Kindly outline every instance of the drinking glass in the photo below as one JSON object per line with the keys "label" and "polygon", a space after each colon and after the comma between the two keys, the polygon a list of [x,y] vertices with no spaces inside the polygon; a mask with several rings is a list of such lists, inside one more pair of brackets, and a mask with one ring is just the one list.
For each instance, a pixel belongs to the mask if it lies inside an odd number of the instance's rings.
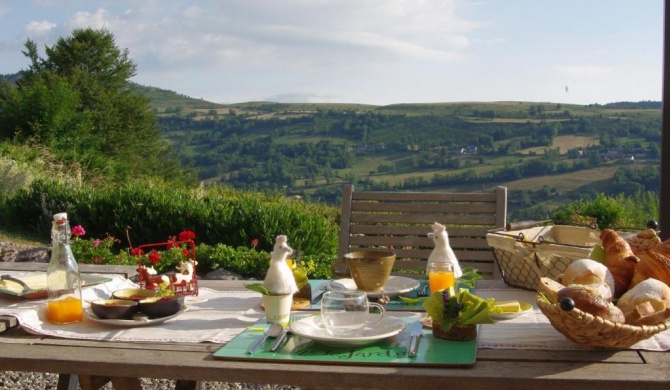
{"label": "drinking glass", "polygon": [[455,277],[452,264],[450,263],[439,262],[430,264],[428,274],[428,278],[431,294],[437,291],[454,287],[455,283]]}
{"label": "drinking glass", "polygon": [[[365,292],[357,290],[352,291],[328,291],[323,294],[321,305],[321,318],[328,334],[335,337],[348,337],[357,336],[361,334],[366,325],[374,324],[382,320],[384,316],[384,309],[382,305],[375,303],[370,303]],[[375,313],[369,312],[371,308],[375,308],[379,311]]]}

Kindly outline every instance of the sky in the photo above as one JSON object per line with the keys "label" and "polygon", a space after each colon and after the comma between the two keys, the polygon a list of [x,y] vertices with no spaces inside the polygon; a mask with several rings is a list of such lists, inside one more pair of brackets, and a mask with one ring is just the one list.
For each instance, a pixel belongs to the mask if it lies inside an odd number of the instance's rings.
{"label": "sky", "polygon": [[52,46],[58,38],[70,36],[74,28],[104,28],[113,33],[118,48],[127,49],[138,70],[131,81],[218,103],[237,103],[255,101],[318,103],[355,103],[376,105],[476,101],[522,101],[585,104],[602,104],[619,101],[662,100],[663,0],[199,0],[0,0],[0,74],[12,74],[28,67],[30,61],[21,53],[27,38],[36,42],[44,56],[44,46]]}

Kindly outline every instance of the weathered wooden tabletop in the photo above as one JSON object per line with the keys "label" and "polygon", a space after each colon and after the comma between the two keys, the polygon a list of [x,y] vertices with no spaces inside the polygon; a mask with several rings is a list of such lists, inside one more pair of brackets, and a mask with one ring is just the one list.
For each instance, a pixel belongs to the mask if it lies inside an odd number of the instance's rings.
{"label": "weathered wooden tabletop", "polygon": [[[210,381],[282,384],[298,386],[304,389],[420,389],[448,388],[474,390],[479,389],[587,389],[591,390],[606,389],[667,389],[670,384],[670,356],[662,352],[592,350],[583,351],[479,349],[475,365],[468,368],[444,368],[353,366],[323,364],[244,362],[215,360],[211,355],[221,344],[203,343],[193,344],[131,343],[77,340],[37,336],[28,334],[19,327],[14,327],[0,334],[0,370],[61,373],[88,376],[113,376],[178,379],[183,388],[194,388],[197,381]],[[202,281],[201,286],[230,291],[241,291],[244,281]]]}

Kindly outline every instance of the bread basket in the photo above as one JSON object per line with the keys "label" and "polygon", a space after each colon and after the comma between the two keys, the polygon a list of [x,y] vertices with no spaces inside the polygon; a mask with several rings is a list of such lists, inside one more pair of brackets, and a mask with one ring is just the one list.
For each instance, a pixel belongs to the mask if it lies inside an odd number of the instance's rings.
{"label": "bread basket", "polygon": [[623,324],[616,324],[608,320],[584,312],[576,308],[570,311],[563,311],[558,304],[552,304],[540,298],[537,302],[538,307],[549,320],[554,328],[569,339],[587,347],[610,348],[627,348],[658,333],[670,328],[670,319],[654,325],[646,326],[635,326]]}

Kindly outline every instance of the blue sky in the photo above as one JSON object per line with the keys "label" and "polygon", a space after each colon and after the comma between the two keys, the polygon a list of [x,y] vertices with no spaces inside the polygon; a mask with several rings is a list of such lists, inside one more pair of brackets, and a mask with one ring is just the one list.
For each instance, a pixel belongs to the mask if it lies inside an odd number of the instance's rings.
{"label": "blue sky", "polygon": [[220,103],[266,100],[285,102],[328,102],[378,104],[474,101],[526,101],[586,104],[620,101],[661,100],[663,0],[217,0],[203,1],[149,0],[5,0],[0,3],[0,74],[14,73],[29,66],[21,51],[27,38],[36,41],[40,48],[53,45],[57,38],[68,36],[75,27],[107,28],[115,35],[117,46],[128,49],[139,70],[133,81]]}

